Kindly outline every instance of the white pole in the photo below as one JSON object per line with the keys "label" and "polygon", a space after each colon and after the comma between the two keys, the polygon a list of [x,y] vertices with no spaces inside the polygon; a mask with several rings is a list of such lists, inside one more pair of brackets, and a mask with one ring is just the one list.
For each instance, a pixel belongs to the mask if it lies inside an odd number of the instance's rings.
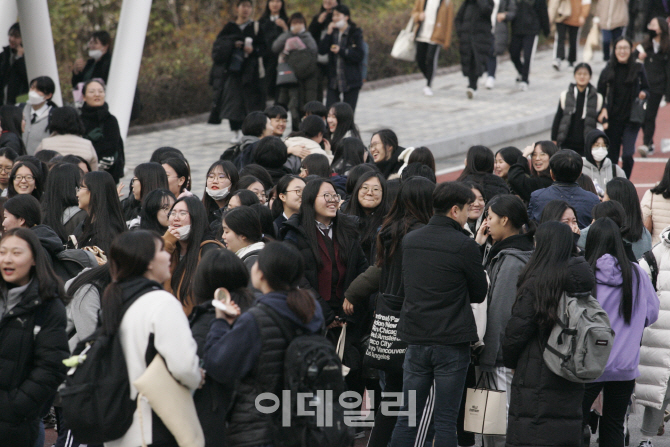
{"label": "white pole", "polygon": [[16,22],[18,17],[17,0],[0,0],[0,11],[3,11],[0,15],[0,48],[7,46],[9,42],[8,35],[9,28]]}
{"label": "white pole", "polygon": [[114,48],[109,75],[106,97],[111,113],[117,118],[122,138],[126,138],[129,125],[131,111],[140,68],[142,55],[151,8],[152,0],[124,0],[122,6],[114,44]]}
{"label": "white pole", "polygon": [[53,100],[57,105],[62,105],[62,98],[55,52],[47,0],[17,0],[23,45],[25,50],[26,65],[29,80],[41,76],[50,76],[56,85],[56,90],[53,96]]}

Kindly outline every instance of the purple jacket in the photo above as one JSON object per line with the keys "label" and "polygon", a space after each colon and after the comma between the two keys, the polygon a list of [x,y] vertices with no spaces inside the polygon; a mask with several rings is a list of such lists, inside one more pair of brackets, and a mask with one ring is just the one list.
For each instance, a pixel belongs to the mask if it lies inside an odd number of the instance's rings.
{"label": "purple jacket", "polygon": [[619,310],[620,304],[623,296],[622,285],[623,281],[618,262],[613,256],[606,254],[597,260],[596,277],[596,298],[608,315],[615,334],[613,347],[604,373],[595,382],[633,380],[640,375],[638,369],[641,341],[644,328],[654,323],[658,318],[660,302],[648,276],[637,264],[633,264],[633,303],[630,324],[626,324],[624,319]]}

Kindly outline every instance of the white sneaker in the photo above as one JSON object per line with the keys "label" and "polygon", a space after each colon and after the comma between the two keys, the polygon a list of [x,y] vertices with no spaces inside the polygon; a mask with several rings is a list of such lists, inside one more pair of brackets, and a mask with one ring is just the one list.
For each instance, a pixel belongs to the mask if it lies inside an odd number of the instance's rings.
{"label": "white sneaker", "polygon": [[639,447],[653,447],[653,445],[650,440],[645,440],[647,441],[642,440],[638,446]]}
{"label": "white sneaker", "polygon": [[519,74],[516,78],[515,82],[518,84],[522,82],[522,76],[520,75]]}
{"label": "white sneaker", "polygon": [[495,78],[492,76],[488,76],[486,81],[485,83],[485,87],[490,90],[491,89],[493,89],[495,85]]}
{"label": "white sneaker", "polygon": [[528,87],[528,83],[527,82],[521,81],[518,85],[518,90],[521,91],[527,91]]}
{"label": "white sneaker", "polygon": [[646,158],[649,154],[649,149],[646,145],[642,145],[637,147],[637,150],[641,157]]}
{"label": "white sneaker", "polygon": [[434,94],[432,90],[429,86],[425,86],[423,90],[424,95],[427,96],[433,96]]}
{"label": "white sneaker", "polygon": [[467,98],[471,100],[475,98],[476,96],[476,90],[472,89],[473,88],[468,87],[466,91]]}
{"label": "white sneaker", "polygon": [[559,59],[554,59],[552,63],[553,68],[557,71],[560,71],[561,67],[561,60]]}
{"label": "white sneaker", "polygon": [[234,130],[233,138],[231,138],[230,143],[233,144],[239,144],[241,141],[242,136],[242,132],[239,130],[235,131]]}

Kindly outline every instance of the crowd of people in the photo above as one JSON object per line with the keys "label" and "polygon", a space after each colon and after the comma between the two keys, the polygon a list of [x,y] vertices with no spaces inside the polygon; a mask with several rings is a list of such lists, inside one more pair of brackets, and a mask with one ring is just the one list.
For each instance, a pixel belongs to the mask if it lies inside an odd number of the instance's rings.
{"label": "crowd of people", "polygon": [[[203,437],[192,445],[260,447],[286,445],[344,447],[369,434],[369,447],[475,446],[475,433],[465,430],[467,389],[486,387],[505,392],[505,434],[483,434],[484,446],[585,446],[596,429],[602,446],[622,447],[627,436],[625,422],[633,393],[645,409],[641,433],[631,437],[645,447],[662,431],[670,393],[667,353],[670,231],[670,160],[660,181],[640,199],[630,178],[636,134],[643,125],[647,155],[655,126],[632,115],[638,100],[647,100],[647,118],[670,88],[668,25],[660,12],[648,20],[649,37],[637,48],[615,28],[607,31],[615,51],[594,88],[588,63],[574,65],[575,82],[561,95],[550,139],[523,148],[471,146],[457,181],[437,183],[435,157],[428,147],[402,147],[394,130],[380,129],[364,142],[354,119],[358,93],[365,77],[366,44],[346,5],[327,0],[308,26],[302,13],[287,14],[283,0],[269,0],[260,21],[253,20],[250,0],[237,1],[237,18],[225,26],[214,43],[212,78],[216,101],[209,123],[228,119],[236,141],[206,170],[204,191],[194,191],[189,158],[176,147],[160,147],[134,169],[127,196],[122,195],[125,164],[123,140],[104,99],[112,39],[106,32],[95,32],[89,43],[89,60],[75,62],[72,81],[81,109],[53,104],[54,80],[44,76],[18,83],[23,55],[18,24],[10,29],[10,45],[0,57],[0,76],[7,105],[0,107],[0,204],[3,217],[0,250],[0,446],[43,447],[48,416],[55,415],[58,447],[83,445],[125,447],[186,445],[184,432],[199,431]],[[430,89],[439,47],[448,45],[454,20],[472,98],[480,75],[494,76],[503,23],[512,21],[510,51],[525,86],[537,33],[550,23],[546,2],[466,0],[454,18],[453,2],[417,0],[411,16],[416,23],[417,61]],[[614,339],[596,380],[572,381],[552,370],[543,356],[553,329],[563,323],[560,307],[566,299],[586,300],[606,314]],[[282,425],[285,411],[260,411],[263,398],[311,388],[318,383],[335,393],[334,426]],[[189,391],[162,401],[144,387],[155,371],[160,358],[170,380]],[[586,2],[572,2],[572,15],[556,31],[573,39],[588,13]],[[118,398],[133,400],[130,407],[109,405],[89,416],[71,403],[84,394],[87,407]],[[116,353],[114,367],[82,384],[94,361]],[[345,409],[372,427],[343,424]],[[113,424],[89,422],[115,416]],[[576,64],[572,46],[567,61]]]}

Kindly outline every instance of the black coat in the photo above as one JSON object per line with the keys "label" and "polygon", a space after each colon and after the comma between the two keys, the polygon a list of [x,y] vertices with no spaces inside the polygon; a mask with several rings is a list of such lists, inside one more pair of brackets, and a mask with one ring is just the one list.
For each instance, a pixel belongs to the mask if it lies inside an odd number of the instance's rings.
{"label": "black coat", "polygon": [[39,282],[34,278],[21,297],[21,301],[0,320],[0,444],[4,447],[33,447],[36,441],[38,420],[47,412],[57,388],[65,378],[66,368],[62,362],[69,354],[66,330],[66,313],[62,301],[57,297],[43,297],[39,295]]}
{"label": "black coat", "polygon": [[[17,97],[28,93],[29,89],[25,57],[15,59],[13,64],[11,60],[12,54],[12,49],[7,45],[0,54],[0,105],[7,104],[15,104]],[[7,89],[7,96],[5,99],[5,86]]]}
{"label": "black coat", "polygon": [[337,55],[330,51],[331,45],[339,45],[339,30],[334,30],[332,34],[326,34],[319,43],[319,54],[328,55],[328,84],[331,89],[339,90],[337,74],[337,62],[340,58],[344,64],[344,69],[346,88],[343,93],[352,90],[361,88],[363,83],[362,72],[362,64],[365,54],[362,30],[356,26],[350,25],[346,32],[346,38]]}
{"label": "black coat", "polygon": [[0,134],[0,148],[10,148],[14,150],[19,155],[26,155],[25,145],[22,140],[19,136],[12,132],[4,132]]}
{"label": "black coat", "polygon": [[493,42],[491,19],[494,4],[492,0],[466,0],[460,7],[455,19],[455,25],[459,40],[459,47],[462,71],[465,76],[469,76],[474,75],[478,77],[482,75],[486,70],[486,66]]}
{"label": "black coat", "polygon": [[392,176],[396,175],[402,166],[404,162],[397,157],[406,149],[402,147],[398,147],[391,155],[389,159],[375,163],[374,164],[384,176],[388,180]]}
{"label": "black coat", "polygon": [[550,27],[547,3],[545,0],[516,0],[517,10],[515,17],[512,21],[512,35],[537,35],[542,31],[547,38],[550,33]]}
{"label": "black coat", "polygon": [[462,181],[471,181],[480,184],[484,190],[485,201],[488,201],[496,195],[503,194],[510,194],[510,189],[506,182],[500,177],[493,174],[485,173],[481,174],[471,174],[462,179]]}
{"label": "black coat", "polygon": [[434,215],[426,226],[406,234],[402,244],[403,255],[402,268],[405,296],[398,327],[398,337],[409,344],[432,345],[447,345],[474,342],[478,341],[476,325],[470,304],[483,302],[487,292],[487,282],[479,246],[456,221],[443,215]]}
{"label": "black coat", "polygon": [[[276,98],[276,84],[278,57],[279,55],[272,51],[272,45],[279,35],[285,31],[273,22],[268,15],[259,19],[259,24],[264,36],[265,42],[265,50],[263,54],[263,61],[266,73],[266,78],[267,92],[272,98]],[[280,16],[286,23],[288,26],[289,22],[288,17]]]}
{"label": "black coat", "polygon": [[[304,230],[300,214],[295,214],[284,223],[281,231],[284,241],[292,244],[297,248],[303,257],[305,268],[304,275],[307,285],[317,297],[323,311],[326,327],[334,320],[335,316],[346,317],[342,308],[342,301],[336,300],[325,301],[318,293],[319,288],[318,279],[319,261],[315,257]],[[344,283],[344,290],[346,290],[356,277],[367,269],[368,264],[358,239],[354,238],[347,247],[343,247],[347,265]],[[337,219],[351,219],[351,217],[338,213]]]}
{"label": "black coat", "polygon": [[524,202],[529,203],[532,192],[549,187],[553,184],[553,180],[547,176],[531,176],[529,167],[528,166],[528,160],[524,157],[519,157],[518,162],[511,166],[508,172],[507,181],[510,187]]}
{"label": "black coat", "polygon": [[125,164],[124,143],[120,131],[117,119],[110,113],[107,103],[99,107],[92,107],[85,103],[81,110],[81,117],[85,127],[85,138],[91,141],[95,149],[99,161],[107,157],[113,157],[113,163],[110,169],[107,170],[112,176],[117,184],[121,177],[123,177]]}
{"label": "black coat", "polygon": [[[266,46],[263,30],[258,24],[258,31],[256,35],[254,22],[250,22],[243,30],[234,22],[229,22],[218,35],[214,45],[213,58],[215,65],[212,69],[211,79],[216,92],[220,91],[220,96],[216,98],[221,104],[220,118],[238,121],[243,121],[247,114],[253,111],[262,111],[265,107],[265,87],[263,81],[260,77],[260,64],[259,59],[265,54]],[[235,42],[244,41],[248,37],[252,38],[253,52],[243,59],[241,71],[232,73],[229,69],[235,50]]]}
{"label": "black coat", "polygon": [[109,72],[111,64],[112,54],[108,50],[97,62],[92,57],[88,59],[84,68],[80,73],[72,75],[72,87],[76,88],[78,83],[88,81],[95,78],[100,78],[107,84]]}
{"label": "black coat", "polygon": [[[616,68],[612,68],[612,63],[608,63],[603,69],[600,75],[597,86],[598,93],[602,94],[604,101],[603,109],[607,109],[609,121],[621,121],[626,122],[630,119],[631,107],[641,91],[643,91],[649,96],[649,86],[644,65],[639,62],[635,62],[636,76],[632,82],[625,82],[617,88],[616,75],[617,70],[626,70],[627,73],[629,68],[623,67],[617,63]],[[626,81],[629,76],[626,74]]]}
{"label": "black coat", "polygon": [[[512,382],[507,434],[507,446],[568,446],[572,447],[579,446],[582,432],[582,404],[584,389],[583,384],[571,382],[556,375],[548,369],[542,358],[542,354],[549,334],[549,330],[541,330],[535,319],[535,296],[527,290],[519,293],[506,329],[502,347],[505,367],[516,370]],[[568,279],[563,289],[570,293],[581,293],[590,292],[595,284],[595,279],[589,265],[582,256],[570,260]]]}

